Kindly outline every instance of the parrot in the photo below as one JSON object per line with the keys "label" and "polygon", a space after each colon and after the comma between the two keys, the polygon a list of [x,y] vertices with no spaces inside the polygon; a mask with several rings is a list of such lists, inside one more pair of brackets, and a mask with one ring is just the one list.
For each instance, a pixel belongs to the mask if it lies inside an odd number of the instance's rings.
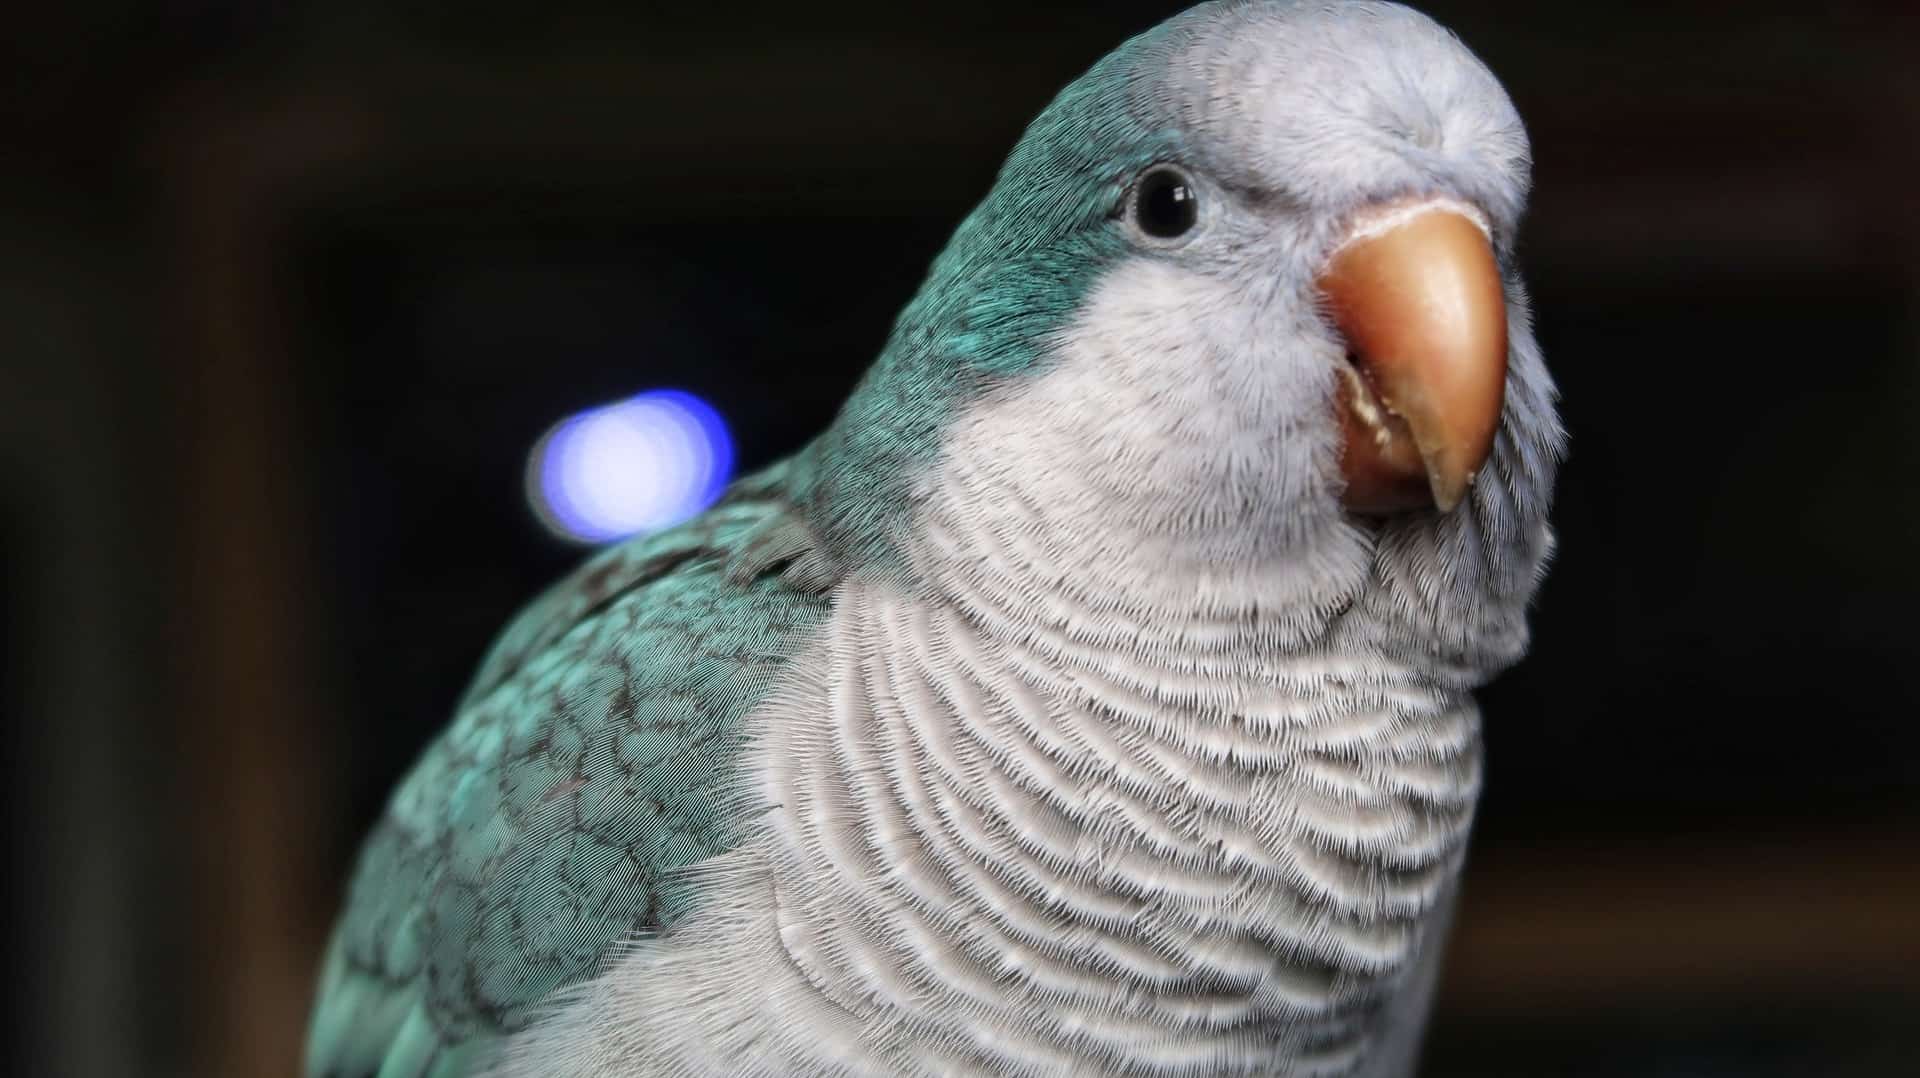
{"label": "parrot", "polygon": [[1473,693],[1528,650],[1528,613],[1553,551],[1550,500],[1567,441],[1513,252],[1531,180],[1529,137],[1500,81],[1449,29],[1393,3],[1230,0],[1197,5],[1126,41],[1057,94],[1019,138],[981,202],[962,220],[833,421],[792,455],[735,481],[697,517],[599,550],[511,620],[366,839],[321,963],[304,1062],[309,1078],[600,1078],[757,1075],[1407,1075],[1416,1067],[1483,779],[1482,720]]}

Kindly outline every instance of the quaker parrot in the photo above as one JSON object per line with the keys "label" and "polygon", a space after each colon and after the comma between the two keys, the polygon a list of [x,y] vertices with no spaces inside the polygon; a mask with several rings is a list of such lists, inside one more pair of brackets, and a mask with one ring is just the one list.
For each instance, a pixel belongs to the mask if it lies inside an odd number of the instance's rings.
{"label": "quaker parrot", "polygon": [[1552,549],[1548,507],[1564,437],[1512,254],[1529,179],[1529,141],[1501,84],[1457,39],[1423,15],[1391,4],[1246,0],[1200,5],[1127,42],[1065,88],[1025,131],[983,202],[961,224],[833,424],[795,455],[739,481],[703,516],[600,552],[513,620],[368,839],[323,966],[306,1061],[314,1078],[621,1078],[646,1075],[1405,1075],[1413,1067],[1481,781],[1481,721],[1471,692],[1526,651],[1526,611]]}

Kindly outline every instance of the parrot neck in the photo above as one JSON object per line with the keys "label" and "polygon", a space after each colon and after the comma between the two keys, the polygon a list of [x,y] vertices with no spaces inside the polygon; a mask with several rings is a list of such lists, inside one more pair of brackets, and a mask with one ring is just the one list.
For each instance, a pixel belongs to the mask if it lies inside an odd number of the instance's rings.
{"label": "parrot neck", "polygon": [[823,1031],[790,1049],[815,1059],[865,1059],[873,1073],[1050,1073],[1171,1069],[1198,1075],[1316,1061],[1315,1074],[1371,1074],[1425,1010],[1421,999],[1466,843],[1480,776],[1479,713],[1454,676],[1405,659],[1388,605],[1371,592],[1368,551],[1313,566],[1196,556],[1156,536],[1151,517],[1120,511],[1090,520],[1034,482],[1049,469],[1008,455],[1024,425],[1019,403],[963,421],[921,489],[902,573],[856,574],[842,584],[823,634],[769,703],[752,765],[757,800],[775,807],[750,859],[765,865],[756,897],[771,904],[783,988],[764,997],[778,1025]]}
{"label": "parrot neck", "polygon": [[[828,1054],[875,1053],[879,1071],[1046,1073],[1168,1069],[1207,1075],[1316,1060],[1316,1074],[1366,1074],[1394,1052],[1389,1033],[1421,1024],[1420,979],[1430,971],[1468,834],[1480,778],[1479,714],[1463,685],[1477,679],[1411,646],[1402,603],[1381,586],[1373,542],[1337,517],[1313,517],[1269,491],[1205,486],[1223,446],[1260,444],[1268,417],[1224,415],[1142,430],[1133,480],[1115,483],[1117,447],[1097,437],[1088,403],[1147,391],[1178,403],[1192,379],[1117,354],[1120,336],[1093,325],[1043,374],[959,414],[917,484],[899,572],[856,573],[843,584],[816,653],[801,665],[819,676],[772,706],[754,774],[771,813],[764,847],[781,956],[810,994],[857,1030]],[[1142,415],[1205,416],[1198,398],[1190,408],[1134,409]]]}

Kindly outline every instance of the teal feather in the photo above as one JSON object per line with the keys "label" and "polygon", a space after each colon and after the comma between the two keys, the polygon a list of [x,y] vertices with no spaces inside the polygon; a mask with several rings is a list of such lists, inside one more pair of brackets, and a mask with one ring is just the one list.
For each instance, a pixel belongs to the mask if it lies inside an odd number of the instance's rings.
{"label": "teal feather", "polygon": [[888,565],[896,516],[911,504],[909,484],[938,447],[946,423],[958,407],[1005,384],[1039,373],[1052,353],[1051,339],[1071,320],[1105,270],[1132,252],[1119,229],[1108,227],[1142,168],[1180,155],[1179,132],[1151,120],[1134,73],[1152,68],[1174,38],[1165,24],[1126,43],[1064,89],[1036,118],[1008,158],[987,197],[959,226],[913,300],[901,311],[884,349],[830,428],[795,461],[796,500],[827,546],[856,565]]}
{"label": "teal feather", "polygon": [[787,512],[777,470],[739,485],[718,508],[678,529],[618,546],[597,556],[530,606],[501,636],[447,729],[404,781],[366,844],[325,964],[308,1046],[307,1073],[345,1078],[458,1078],[481,1064],[496,1038],[524,1025],[550,993],[594,974],[607,950],[625,938],[671,925],[693,898],[674,872],[731,845],[739,822],[725,813],[727,768],[745,735],[739,721],[760,699],[794,643],[825,613],[823,597],[730,560],[753,535],[778,526]]}
{"label": "teal feather", "polygon": [[439,1032],[424,1005],[416,1004],[407,1014],[384,1057],[376,1078],[422,1078],[434,1064],[443,1047]]}

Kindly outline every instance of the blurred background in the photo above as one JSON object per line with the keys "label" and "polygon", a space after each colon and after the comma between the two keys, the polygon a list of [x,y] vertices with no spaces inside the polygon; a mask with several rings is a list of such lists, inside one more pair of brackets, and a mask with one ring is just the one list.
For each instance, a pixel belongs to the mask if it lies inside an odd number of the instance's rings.
{"label": "blurred background", "polygon": [[[584,554],[529,505],[529,455],[566,416],[664,386],[699,396],[723,418],[743,472],[791,451],[830,417],[955,222],[983,192],[1026,119],[1103,52],[1178,8],[1164,3],[698,5],[551,2],[361,7],[308,0],[97,1],[13,10],[0,52],[0,697],[5,716],[7,953],[16,972],[0,1068],[14,1074],[252,1076],[294,1073],[315,959],[358,840],[506,617]],[[1490,771],[1469,882],[1428,1052],[1427,1075],[1909,1075],[1920,996],[1920,496],[1920,23],[1894,0],[1767,14],[1747,5],[1536,5],[1444,1],[1428,5],[1501,74],[1533,132],[1537,192],[1521,252],[1574,439],[1558,506],[1562,554],[1539,602],[1533,656],[1486,693]]]}

